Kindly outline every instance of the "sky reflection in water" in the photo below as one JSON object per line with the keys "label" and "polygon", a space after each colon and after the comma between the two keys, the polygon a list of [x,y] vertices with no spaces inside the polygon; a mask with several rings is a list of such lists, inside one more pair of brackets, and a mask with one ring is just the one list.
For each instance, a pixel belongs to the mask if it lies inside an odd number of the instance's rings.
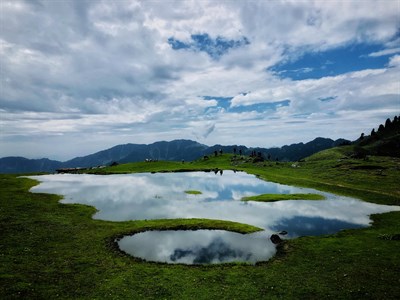
{"label": "sky reflection in water", "polygon": [[265,261],[272,257],[275,253],[275,248],[263,231],[252,234],[242,234],[220,230],[198,230],[196,231],[148,231],[131,236],[125,237],[119,241],[120,248],[127,253],[146,260],[170,263],[197,264],[209,264],[235,262],[242,262],[255,263],[259,261]]}
{"label": "sky reflection in water", "polygon": [[[81,175],[68,174],[35,176],[30,177],[41,181],[40,185],[33,187],[30,191],[60,194],[64,196],[63,203],[80,203],[95,206],[99,211],[93,218],[116,221],[147,219],[178,218],[203,218],[235,221],[260,227],[266,230],[261,235],[265,237],[262,243],[267,245],[264,250],[272,256],[275,250],[267,237],[278,231],[286,230],[291,238],[303,235],[314,235],[334,233],[342,229],[368,226],[370,222],[369,215],[375,213],[381,213],[400,209],[400,207],[379,205],[360,201],[356,199],[320,192],[315,190],[288,186],[264,181],[243,172],[224,171],[223,175],[201,172],[179,173],[146,173],[102,176],[85,174]],[[157,233],[153,232],[139,235],[143,246],[146,240],[162,240],[162,250],[155,245],[149,247],[162,255],[159,260],[165,261],[165,257],[174,257],[177,263],[199,256],[194,249],[209,249],[230,245],[240,244],[256,246],[259,235],[237,235],[230,233],[226,235],[216,231],[199,231],[195,232],[179,232],[182,238],[162,232],[155,238],[151,236]],[[289,194],[294,193],[317,193],[325,195],[328,200],[320,201],[296,200],[265,203],[239,201],[242,197],[265,193]],[[202,243],[183,246],[181,240],[198,241],[203,239]],[[185,194],[184,190],[200,190],[202,195]],[[241,253],[246,257],[246,250],[236,247],[232,253]],[[265,253],[260,255],[253,253],[254,257],[266,257]],[[167,251],[166,245],[175,245]],[[138,234],[130,239],[140,239]],[[238,239],[249,239],[236,243]],[[188,238],[196,234],[197,238]],[[135,253],[141,252],[136,248]]]}

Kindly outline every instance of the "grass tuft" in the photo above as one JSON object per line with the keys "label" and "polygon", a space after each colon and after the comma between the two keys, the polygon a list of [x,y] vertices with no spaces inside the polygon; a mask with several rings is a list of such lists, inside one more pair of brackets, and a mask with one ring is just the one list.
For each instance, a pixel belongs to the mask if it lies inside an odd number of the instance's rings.
{"label": "grass tuft", "polygon": [[264,194],[253,196],[244,197],[240,200],[245,201],[250,201],[269,202],[273,202],[287,200],[323,200],[327,199],[322,195],[318,194],[313,194],[309,193],[307,194]]}
{"label": "grass tuft", "polygon": [[197,190],[186,190],[185,193],[188,194],[194,195],[198,195],[202,194],[202,192]]}

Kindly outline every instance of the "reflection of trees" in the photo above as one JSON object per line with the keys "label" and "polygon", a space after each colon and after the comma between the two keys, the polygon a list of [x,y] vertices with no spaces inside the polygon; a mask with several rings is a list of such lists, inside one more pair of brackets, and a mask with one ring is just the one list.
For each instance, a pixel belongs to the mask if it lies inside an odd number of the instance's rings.
{"label": "reflection of trees", "polygon": [[216,168],[218,169],[214,169],[214,174],[218,175],[217,174],[219,173],[222,177],[223,174],[223,170],[221,169]]}

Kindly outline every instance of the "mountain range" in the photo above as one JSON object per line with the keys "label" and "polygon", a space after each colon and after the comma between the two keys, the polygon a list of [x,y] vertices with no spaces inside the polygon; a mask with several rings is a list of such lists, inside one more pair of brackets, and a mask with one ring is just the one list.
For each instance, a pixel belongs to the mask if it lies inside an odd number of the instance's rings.
{"label": "mountain range", "polygon": [[249,155],[254,151],[259,152],[272,160],[289,161],[296,161],[320,151],[346,143],[347,141],[343,139],[339,139],[335,141],[331,139],[319,137],[307,143],[300,143],[288,145],[282,147],[266,148],[249,148],[245,146],[232,145],[228,146],[220,145],[209,146],[190,140],[185,140],[161,141],[150,144],[127,144],[119,145],[96,153],[81,157],[77,157],[64,162],[52,160],[46,158],[38,159],[29,159],[22,157],[5,157],[0,159],[0,173],[18,173],[41,172],[53,172],[59,168],[93,167],[97,166],[108,165],[114,162],[123,163],[143,161],[147,159],[157,160],[188,161],[195,160],[205,155],[209,155],[221,150],[225,153],[233,153],[235,147],[237,152],[242,151],[242,155]]}

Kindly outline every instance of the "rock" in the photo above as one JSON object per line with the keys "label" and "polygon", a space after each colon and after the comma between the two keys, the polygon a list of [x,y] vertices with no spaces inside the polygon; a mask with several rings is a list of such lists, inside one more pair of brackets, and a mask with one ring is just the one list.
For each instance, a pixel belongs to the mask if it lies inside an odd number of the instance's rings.
{"label": "rock", "polygon": [[273,244],[279,244],[283,241],[282,240],[279,236],[279,235],[276,234],[272,234],[270,238],[270,240],[271,240]]}
{"label": "rock", "polygon": [[284,230],[280,232],[279,231],[279,235],[287,235],[288,233],[288,232]]}

